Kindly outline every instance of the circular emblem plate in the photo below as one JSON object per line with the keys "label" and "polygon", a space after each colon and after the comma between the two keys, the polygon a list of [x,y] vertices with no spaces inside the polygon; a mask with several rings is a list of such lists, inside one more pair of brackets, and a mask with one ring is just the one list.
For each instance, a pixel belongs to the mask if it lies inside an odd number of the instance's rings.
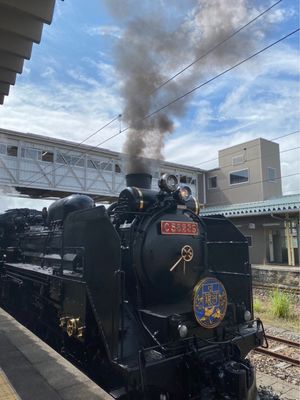
{"label": "circular emblem plate", "polygon": [[208,277],[203,279],[195,286],[194,291],[194,301],[193,305],[194,313],[196,319],[199,324],[204,327],[209,329],[214,328],[220,324],[224,317],[226,313],[227,307],[227,294],[225,288],[221,282],[217,279],[212,277]]}

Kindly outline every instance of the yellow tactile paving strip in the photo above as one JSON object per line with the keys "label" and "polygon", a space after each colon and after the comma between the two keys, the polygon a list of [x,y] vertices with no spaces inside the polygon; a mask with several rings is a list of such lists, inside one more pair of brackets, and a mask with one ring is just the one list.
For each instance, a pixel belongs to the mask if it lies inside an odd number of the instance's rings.
{"label": "yellow tactile paving strip", "polygon": [[19,396],[18,396],[13,388],[10,383],[7,377],[1,368],[0,369],[0,400],[20,400]]}

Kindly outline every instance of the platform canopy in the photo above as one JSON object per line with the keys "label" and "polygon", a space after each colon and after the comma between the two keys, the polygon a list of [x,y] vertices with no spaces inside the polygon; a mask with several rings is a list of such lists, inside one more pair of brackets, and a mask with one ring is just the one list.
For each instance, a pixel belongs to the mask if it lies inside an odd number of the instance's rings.
{"label": "platform canopy", "polygon": [[256,202],[235,204],[216,206],[217,207],[211,206],[206,207],[201,210],[201,215],[205,216],[214,215],[223,215],[228,218],[240,217],[244,217],[256,215],[287,214],[291,215],[294,214],[299,215],[300,209],[300,193],[297,194],[287,195],[278,197]]}
{"label": "platform canopy", "polygon": [[16,73],[22,74],[24,59],[31,59],[32,43],[40,43],[44,23],[51,24],[55,2],[55,0],[0,0],[0,104],[3,104],[5,96],[9,94],[10,85],[14,85],[16,80]]}

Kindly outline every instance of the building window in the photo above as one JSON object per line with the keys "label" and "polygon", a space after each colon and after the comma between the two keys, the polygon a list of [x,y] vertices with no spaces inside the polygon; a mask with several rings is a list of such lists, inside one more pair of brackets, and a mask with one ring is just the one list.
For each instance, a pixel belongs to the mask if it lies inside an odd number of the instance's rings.
{"label": "building window", "polygon": [[80,155],[76,156],[71,156],[71,160],[70,160],[69,164],[72,165],[76,167],[84,167],[85,165],[85,163],[84,156]]}
{"label": "building window", "polygon": [[10,156],[17,157],[18,152],[18,148],[17,146],[13,146],[7,145],[7,155]]}
{"label": "building window", "polygon": [[83,155],[70,155],[67,153],[57,153],[56,160],[56,162],[60,164],[71,165],[77,167],[83,167],[85,166],[85,162],[84,157]]}
{"label": "building window", "polygon": [[245,183],[249,181],[249,170],[247,169],[243,169],[245,170],[235,171],[231,172],[230,175],[230,185]]}
{"label": "building window", "polygon": [[192,176],[182,175],[180,177],[180,183],[183,183],[195,185],[196,181],[195,180]]}
{"label": "building window", "polygon": [[0,154],[6,155],[6,145],[1,143],[0,144]]}
{"label": "building window", "polygon": [[52,152],[48,151],[43,151],[41,157],[42,161],[48,162],[52,162],[53,164],[54,158],[54,154]]}
{"label": "building window", "polygon": [[268,167],[267,170],[267,178],[269,182],[275,182],[276,178],[276,169],[274,168]]}
{"label": "building window", "polygon": [[217,176],[212,176],[214,177],[209,177],[208,180],[208,188],[211,189],[217,188]]}
{"label": "building window", "polygon": [[101,162],[100,167],[102,168],[100,169],[106,172],[111,172],[113,170],[113,166],[111,162]]}
{"label": "building window", "polygon": [[252,247],[252,236],[245,236],[246,239],[248,243],[249,248],[250,247]]}
{"label": "building window", "polygon": [[41,158],[41,150],[36,149],[32,148],[21,148],[21,157],[30,160],[40,160]]}
{"label": "building window", "polygon": [[233,166],[236,165],[244,163],[245,160],[244,155],[245,154],[242,154],[232,157],[232,164]]}
{"label": "building window", "polygon": [[87,167],[91,169],[100,169],[100,161],[98,160],[92,159],[88,159],[87,162]]}
{"label": "building window", "polygon": [[121,168],[119,164],[115,164],[115,172],[117,173],[121,173]]}

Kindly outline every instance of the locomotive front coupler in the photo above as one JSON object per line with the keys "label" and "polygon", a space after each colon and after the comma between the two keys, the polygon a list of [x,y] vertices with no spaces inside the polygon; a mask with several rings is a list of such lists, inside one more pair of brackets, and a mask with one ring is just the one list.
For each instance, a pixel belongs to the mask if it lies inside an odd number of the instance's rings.
{"label": "locomotive front coupler", "polygon": [[263,346],[267,341],[263,325],[261,319],[256,319],[238,326],[238,329],[234,338],[232,342],[237,344],[240,350],[242,357],[246,357],[247,354],[253,349],[260,346]]}

